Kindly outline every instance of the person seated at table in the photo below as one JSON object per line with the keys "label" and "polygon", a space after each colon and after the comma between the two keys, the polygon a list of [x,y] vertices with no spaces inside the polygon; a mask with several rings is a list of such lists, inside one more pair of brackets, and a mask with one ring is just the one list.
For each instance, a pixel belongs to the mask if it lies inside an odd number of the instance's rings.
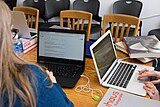
{"label": "person seated at table", "polygon": [[139,73],[138,79],[141,79],[147,77],[154,77],[157,79],[149,81],[148,81],[143,84],[145,84],[144,88],[150,97],[152,99],[156,100],[160,100],[160,96],[159,92],[156,87],[155,84],[160,84],[160,72],[156,71],[150,71],[146,69],[142,69],[144,70],[140,70]]}
{"label": "person seated at table", "polygon": [[3,0],[0,0],[0,107],[72,107],[74,106],[72,102],[68,99],[66,95],[61,88],[56,82],[55,78],[52,73],[46,70],[43,70],[42,68],[35,64],[30,64],[24,60],[20,58],[14,53],[12,40],[11,27],[11,12],[9,8],[4,2]]}

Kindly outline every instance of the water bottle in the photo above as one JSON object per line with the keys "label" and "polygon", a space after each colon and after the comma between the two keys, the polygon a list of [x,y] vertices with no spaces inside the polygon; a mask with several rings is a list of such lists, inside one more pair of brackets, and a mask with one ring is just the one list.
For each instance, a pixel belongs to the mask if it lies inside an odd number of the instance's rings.
{"label": "water bottle", "polygon": [[24,52],[23,48],[23,44],[21,40],[17,38],[16,37],[13,41],[13,45],[14,51],[17,55],[18,56],[21,58],[23,58],[23,53],[24,55],[23,51]]}

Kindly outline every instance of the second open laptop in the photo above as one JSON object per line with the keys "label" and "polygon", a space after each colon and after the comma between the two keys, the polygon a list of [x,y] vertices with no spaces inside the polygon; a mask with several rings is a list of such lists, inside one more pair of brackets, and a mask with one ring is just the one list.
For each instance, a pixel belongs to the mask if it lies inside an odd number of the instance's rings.
{"label": "second open laptop", "polygon": [[145,79],[141,80],[137,80],[138,72],[138,70],[144,69],[144,68],[152,70],[154,69],[153,67],[145,66],[137,64],[125,62],[118,59],[116,53],[112,38],[110,31],[108,31],[98,39],[95,43],[90,46],[91,54],[93,58],[94,63],[98,77],[100,84],[107,87],[110,87],[118,89],[129,92],[135,94],[139,95],[144,96],[146,95],[146,91],[143,88]]}
{"label": "second open laptop", "polygon": [[63,87],[67,87],[71,88],[75,86],[75,85],[79,79],[81,74],[84,72],[85,62],[85,42],[86,32],[84,31],[72,30],[62,29],[44,28],[40,28],[38,31],[38,43],[37,60],[39,64],[43,65],[53,72],[54,76],[55,76],[58,83]]}
{"label": "second open laptop", "polygon": [[23,38],[30,39],[34,38],[36,36],[37,32],[37,30],[32,28],[29,28],[27,24],[26,18],[24,12],[18,11],[13,11],[11,12],[12,18],[13,29],[14,28],[15,28],[19,30],[18,35]]}

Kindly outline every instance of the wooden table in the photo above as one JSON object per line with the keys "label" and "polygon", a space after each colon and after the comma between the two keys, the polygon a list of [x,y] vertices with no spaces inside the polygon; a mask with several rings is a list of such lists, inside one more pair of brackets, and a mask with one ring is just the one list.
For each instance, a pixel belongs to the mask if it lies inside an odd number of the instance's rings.
{"label": "wooden table", "polygon": [[[92,99],[91,94],[92,93],[78,92],[80,93],[75,92],[75,88],[70,89],[66,88],[63,88],[63,89],[66,93],[69,99],[74,103],[75,107],[96,107],[99,102],[100,101],[96,101]],[[90,81],[90,87],[93,88],[100,89],[105,94],[108,88],[101,86],[99,83],[95,69],[93,62],[93,60],[89,58],[86,58],[86,61],[85,70],[83,74],[89,77]],[[37,55],[37,48],[35,48],[33,49],[24,55],[24,59],[33,63],[36,63]],[[85,84],[87,83],[87,79],[82,77],[81,77],[79,81],[78,82],[75,87],[79,85]],[[118,58],[123,58],[128,57],[127,55],[119,51],[117,51]],[[139,61],[135,59],[128,59],[124,61],[131,62],[140,64],[144,64]],[[152,63],[150,62],[145,64],[144,65],[152,66],[151,65]]]}

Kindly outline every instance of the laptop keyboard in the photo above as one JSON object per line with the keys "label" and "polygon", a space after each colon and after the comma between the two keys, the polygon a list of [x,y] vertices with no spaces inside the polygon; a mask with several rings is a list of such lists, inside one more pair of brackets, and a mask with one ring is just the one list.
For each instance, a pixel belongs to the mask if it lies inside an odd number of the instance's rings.
{"label": "laptop keyboard", "polygon": [[67,65],[52,64],[45,64],[45,67],[47,67],[49,71],[50,70],[53,72],[54,76],[61,76],[69,78],[74,78],[79,71],[83,69],[82,68],[81,66]]}
{"label": "laptop keyboard", "polygon": [[126,88],[131,78],[131,76],[132,76],[134,71],[137,66],[135,65],[124,63],[121,62],[118,66],[117,68],[107,83],[110,84],[125,88]]}

